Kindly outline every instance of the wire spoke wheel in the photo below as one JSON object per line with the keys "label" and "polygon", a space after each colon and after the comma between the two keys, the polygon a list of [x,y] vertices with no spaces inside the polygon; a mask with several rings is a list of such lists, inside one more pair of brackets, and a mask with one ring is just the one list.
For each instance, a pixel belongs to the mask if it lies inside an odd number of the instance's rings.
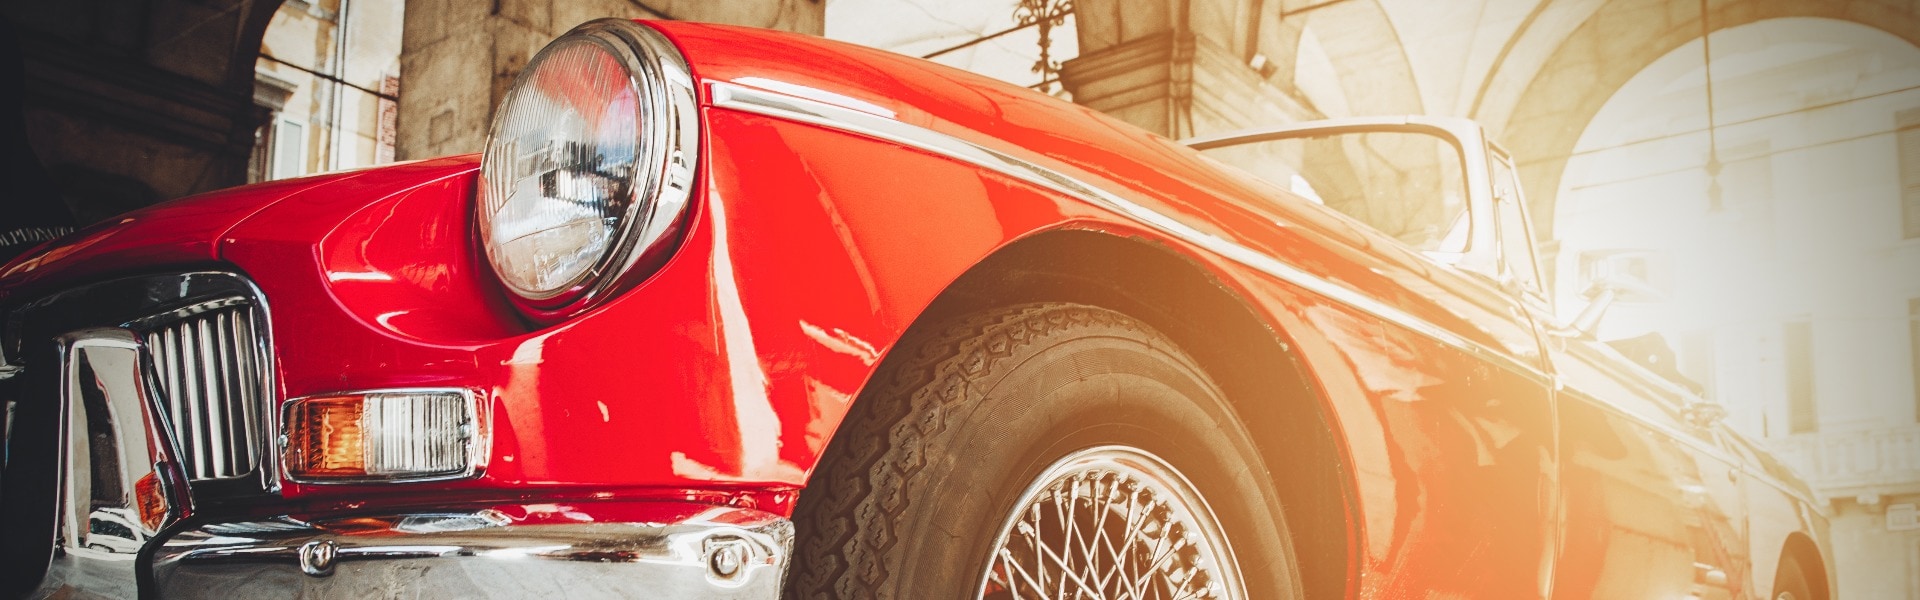
{"label": "wire spoke wheel", "polygon": [[1176,343],[1127,315],[1096,307],[1065,303],[1033,303],[991,309],[911,332],[856,402],[795,506],[795,552],[783,596],[788,600],[1135,600],[1299,598],[1303,589],[1275,483],[1258,448],[1219,387]]}
{"label": "wire spoke wheel", "polygon": [[1054,463],[1032,482],[1000,527],[993,555],[976,596],[982,600],[1047,599],[1058,600],[1169,600],[1213,598],[1246,598],[1227,540],[1213,514],[1191,483],[1164,461],[1140,449],[1124,446],[1102,446],[1074,452]]}

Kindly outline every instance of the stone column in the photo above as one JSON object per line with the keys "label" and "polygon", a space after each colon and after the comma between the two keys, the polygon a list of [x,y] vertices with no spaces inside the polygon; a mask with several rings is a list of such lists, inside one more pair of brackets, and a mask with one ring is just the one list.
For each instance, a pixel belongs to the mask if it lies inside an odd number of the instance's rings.
{"label": "stone column", "polygon": [[1115,45],[1091,54],[1085,54],[1064,64],[1060,80],[1075,102],[1099,110],[1146,129],[1175,139],[1262,125],[1275,125],[1320,117],[1271,84],[1252,65],[1204,37],[1169,31]]}
{"label": "stone column", "polygon": [[491,3],[468,0],[407,0],[403,29],[400,96],[396,155],[402,160],[481,151],[493,111],[520,70],[536,52],[554,38],[582,22],[605,17],[690,20],[738,24],[820,35],[824,29],[824,0],[744,0],[730,3],[690,0],[497,0]]}
{"label": "stone column", "polygon": [[1180,138],[1260,125],[1278,124],[1320,117],[1317,112],[1271,81],[1280,65],[1260,53],[1260,31],[1248,24],[1272,15],[1261,15],[1260,3],[1241,0],[1078,0],[1075,5],[1081,55],[1064,63],[1059,79],[1077,102],[1168,137]]}

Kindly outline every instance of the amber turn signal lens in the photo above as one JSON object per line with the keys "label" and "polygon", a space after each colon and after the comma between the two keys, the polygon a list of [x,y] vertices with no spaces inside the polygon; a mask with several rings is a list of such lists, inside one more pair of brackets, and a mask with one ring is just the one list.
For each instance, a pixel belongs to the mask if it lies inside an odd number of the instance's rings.
{"label": "amber turn signal lens", "polygon": [[290,432],[297,434],[289,438],[289,457],[295,459],[290,468],[295,474],[308,477],[366,476],[363,438],[360,423],[364,396],[343,396],[308,399],[295,407],[289,420]]}
{"label": "amber turn signal lens", "polygon": [[135,490],[136,503],[141,523],[148,531],[158,531],[164,523],[168,508],[163,489],[155,473],[149,473],[135,482]]}
{"label": "amber turn signal lens", "polygon": [[288,476],[297,481],[385,481],[450,478],[474,473],[480,429],[472,396],[463,391],[411,391],[373,392],[302,398],[288,404],[285,442]]}

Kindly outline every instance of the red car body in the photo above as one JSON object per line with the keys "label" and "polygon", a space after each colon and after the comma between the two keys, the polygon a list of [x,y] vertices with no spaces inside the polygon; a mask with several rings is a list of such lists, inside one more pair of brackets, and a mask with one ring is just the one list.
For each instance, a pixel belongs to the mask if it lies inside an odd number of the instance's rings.
{"label": "red car body", "polygon": [[[479,476],[461,481],[310,485],[283,479],[273,500],[225,511],[251,515],[345,515],[453,506],[493,508],[516,524],[620,519],[666,501],[789,514],[845,414],[911,325],[1012,299],[1082,301],[1132,314],[1166,332],[1214,372],[1274,461],[1311,597],[1769,597],[1783,558],[1811,566],[1820,598],[1829,592],[1823,521],[1803,485],[1730,433],[1685,422],[1686,393],[1591,343],[1548,336],[1548,315],[1519,294],[1432,262],[1351,220],[1231,171],[1182,146],[1089,110],[914,59],[801,36],[688,23],[654,22],[688,57],[701,94],[702,142],[693,207],[659,268],[616,298],[556,324],[530,323],[506,299],[476,245],[472,218],[478,157],[454,157],[257,185],[171,202],[105,222],[17,259],[0,271],[0,307],[11,308],[80,284],[136,274],[204,269],[243,274],[269,304],[276,400],[354,390],[451,386],[481,393],[492,441]],[[1103,202],[879,135],[747,109],[718,95],[737,89],[792,95],[961,140],[1097,189]],[[1268,263],[1219,250],[1254,250]]]}

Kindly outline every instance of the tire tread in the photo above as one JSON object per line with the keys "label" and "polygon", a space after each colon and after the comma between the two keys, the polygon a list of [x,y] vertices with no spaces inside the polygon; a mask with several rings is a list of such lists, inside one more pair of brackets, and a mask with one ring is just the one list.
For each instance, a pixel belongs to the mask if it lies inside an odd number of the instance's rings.
{"label": "tire tread", "polygon": [[903,339],[896,349],[913,353],[890,361],[854,404],[820,462],[795,513],[797,535],[794,565],[785,596],[797,600],[875,598],[887,577],[888,558],[899,537],[900,518],[923,484],[929,441],[944,436],[958,408],[975,395],[968,385],[1035,342],[1076,327],[1111,327],[1134,332],[1160,348],[1172,346],[1160,334],[1136,320],[1105,309],[1066,303],[1040,303],[1012,306],[955,320],[921,339]]}

